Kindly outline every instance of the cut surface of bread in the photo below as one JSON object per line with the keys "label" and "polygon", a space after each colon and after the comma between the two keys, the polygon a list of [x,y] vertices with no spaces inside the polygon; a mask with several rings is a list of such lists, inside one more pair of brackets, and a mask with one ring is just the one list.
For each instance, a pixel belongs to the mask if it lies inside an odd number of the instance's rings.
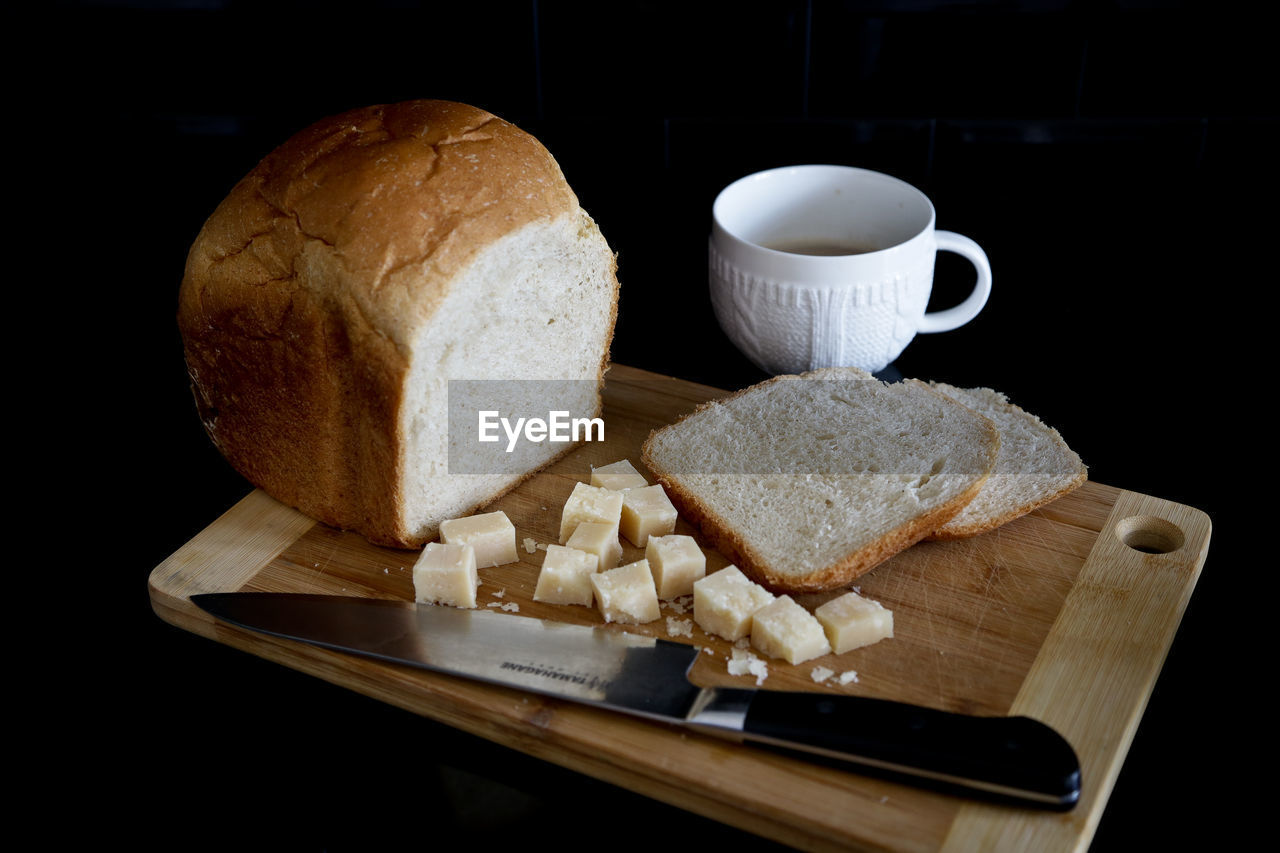
{"label": "cut surface of bread", "polygon": [[357,109],[319,121],[283,143],[236,185],[203,226],[190,251],[179,297],[178,322],[198,411],[214,444],[247,481],[327,525],[358,531],[377,544],[416,548],[435,536],[440,521],[467,513],[497,497],[573,445],[549,442],[538,445],[516,467],[460,473],[450,468],[450,381],[503,381],[506,395],[521,395],[520,382],[569,380],[573,415],[596,416],[615,321],[618,290],[615,255],[574,195],[553,156],[533,137],[506,121],[463,103],[422,100]]}
{"label": "cut surface of bread", "polygon": [[717,548],[756,581],[780,593],[837,589],[942,526],[976,495],[995,464],[1000,437],[989,419],[914,380],[891,384],[877,381],[861,370],[836,368],[772,379],[704,405],[674,424],[652,432],[644,445],[642,459],[687,519],[698,525]]}
{"label": "cut surface of bread", "polygon": [[1009,401],[1005,394],[988,388],[966,389],[938,382],[930,383],[934,389],[979,412],[993,421],[1002,436],[995,468],[977,495],[948,523],[930,535],[930,539],[954,539],[968,537],[991,530],[1071,492],[1087,481],[1087,469],[1076,452],[1071,450],[1056,430]]}

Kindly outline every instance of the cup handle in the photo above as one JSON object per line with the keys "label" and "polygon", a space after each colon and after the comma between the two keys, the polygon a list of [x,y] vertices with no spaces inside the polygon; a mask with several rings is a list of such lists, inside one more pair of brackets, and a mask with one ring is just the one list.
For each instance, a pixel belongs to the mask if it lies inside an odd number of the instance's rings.
{"label": "cup handle", "polygon": [[938,251],[949,251],[962,255],[971,261],[977,270],[977,281],[973,290],[965,300],[952,308],[924,314],[917,330],[921,333],[932,333],[953,330],[972,320],[984,307],[990,294],[992,278],[989,261],[983,249],[974,240],[954,232],[938,230],[935,233]]}

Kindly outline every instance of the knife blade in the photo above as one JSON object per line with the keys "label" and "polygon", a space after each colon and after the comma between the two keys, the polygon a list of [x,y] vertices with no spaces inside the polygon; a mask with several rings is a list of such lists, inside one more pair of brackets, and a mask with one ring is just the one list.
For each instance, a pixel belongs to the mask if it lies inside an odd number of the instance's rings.
{"label": "knife blade", "polygon": [[1072,809],[1080,797],[1081,769],[1073,747],[1051,727],[1032,718],[966,715],[870,697],[700,686],[689,681],[688,672],[702,652],[696,646],[630,633],[525,617],[394,600],[291,593],[228,592],[192,595],[190,600],[208,614],[240,628],[360,656],[450,674],[633,715],[778,750],[812,760],[946,790],[1056,810]]}

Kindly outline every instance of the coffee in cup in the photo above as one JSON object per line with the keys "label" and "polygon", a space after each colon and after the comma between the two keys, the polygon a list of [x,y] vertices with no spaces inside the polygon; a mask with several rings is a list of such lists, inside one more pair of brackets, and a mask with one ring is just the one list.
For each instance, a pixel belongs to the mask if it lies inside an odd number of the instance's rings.
{"label": "coffee in cup", "polygon": [[[963,235],[935,229],[935,211],[928,197],[905,181],[877,172],[847,166],[803,165],[769,170],[744,177],[725,188],[715,200],[709,252],[711,298],[718,322],[736,346],[756,365],[770,374],[796,373],[823,367],[854,365],[873,372],[883,369],[900,355],[917,333],[945,332],[965,324],[981,311],[991,291],[991,272],[987,256],[978,244]],[[977,270],[977,282],[967,299],[951,309],[927,312],[938,250],[957,252],[970,260]]]}

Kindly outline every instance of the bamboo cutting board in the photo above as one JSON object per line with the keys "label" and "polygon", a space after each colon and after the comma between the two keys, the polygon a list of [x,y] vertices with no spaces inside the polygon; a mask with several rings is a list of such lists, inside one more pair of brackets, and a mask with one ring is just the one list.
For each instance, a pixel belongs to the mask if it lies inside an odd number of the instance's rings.
{"label": "bamboo cutting board", "polygon": [[[532,755],[801,849],[1067,850],[1087,848],[1205,558],[1211,527],[1206,514],[1186,506],[1091,482],[1069,496],[988,534],[957,542],[917,544],[858,579],[859,590],[895,612],[895,637],[866,648],[793,666],[772,659],[762,688],[868,695],[968,713],[1033,716],[1053,726],[1074,745],[1083,767],[1082,800],[1072,812],[1056,813],[978,802],[816,765],[622,715],[262,636],[216,623],[188,601],[195,593],[242,590],[318,593],[413,599],[411,569],[417,553],[374,547],[357,535],[323,527],[255,490],[152,571],[149,594],[157,615],[177,626]],[[639,449],[648,433],[723,391],[617,365],[607,374],[604,442],[587,443],[488,507],[505,511],[517,528],[521,562],[480,572],[479,604],[516,618],[531,616],[589,625],[603,624],[594,609],[537,603],[531,598],[546,544],[557,541],[561,507],[576,482],[589,480],[591,468],[629,457],[639,469]],[[688,611],[664,604],[662,620],[626,629],[705,648],[690,676],[701,685],[755,686],[755,678],[727,673],[731,645],[696,628]],[[857,678],[814,681],[816,665]],[[728,562],[703,542],[710,573]],[[835,594],[796,596],[811,608]],[[644,555],[624,541],[624,562]],[[681,519],[676,531],[700,536]]]}

